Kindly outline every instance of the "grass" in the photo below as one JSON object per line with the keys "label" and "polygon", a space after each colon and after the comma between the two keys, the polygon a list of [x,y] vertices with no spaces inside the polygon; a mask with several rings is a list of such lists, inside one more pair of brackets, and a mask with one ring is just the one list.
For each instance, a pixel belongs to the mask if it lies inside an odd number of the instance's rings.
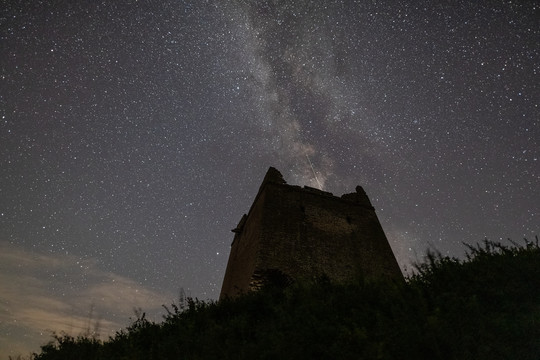
{"label": "grass", "polygon": [[540,359],[540,248],[537,240],[509,246],[487,241],[477,246],[469,246],[465,261],[429,252],[425,263],[416,266],[416,272],[404,282],[370,281],[360,278],[347,284],[335,284],[324,278],[311,282],[297,282],[285,288],[269,288],[218,302],[204,302],[189,298],[165,308],[167,313],[161,323],[148,322],[143,313],[126,329],[105,341],[82,336],[55,335],[32,359],[277,359],[303,359],[324,358],[347,359]]}

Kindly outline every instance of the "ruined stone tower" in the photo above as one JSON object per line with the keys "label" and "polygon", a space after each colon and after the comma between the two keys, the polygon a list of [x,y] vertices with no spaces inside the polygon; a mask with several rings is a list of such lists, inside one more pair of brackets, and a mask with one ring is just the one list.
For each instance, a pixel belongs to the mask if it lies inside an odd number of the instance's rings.
{"label": "ruined stone tower", "polygon": [[341,282],[349,280],[361,275],[368,277],[385,277],[399,279],[403,277],[383,230],[368,197],[362,188],[358,186],[355,193],[345,194],[340,197],[333,196],[331,193],[308,187],[288,185],[279,171],[271,167],[264,178],[257,195],[248,213],[244,215],[234,230],[235,234],[221,291],[220,298],[233,296],[261,287],[265,282],[286,283],[298,279],[311,279],[324,274],[331,280]]}

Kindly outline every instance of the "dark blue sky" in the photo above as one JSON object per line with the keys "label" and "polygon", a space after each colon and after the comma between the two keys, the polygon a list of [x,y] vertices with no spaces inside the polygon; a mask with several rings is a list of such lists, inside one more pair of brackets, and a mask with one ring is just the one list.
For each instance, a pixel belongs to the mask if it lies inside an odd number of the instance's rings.
{"label": "dark blue sky", "polygon": [[308,156],[324,189],[340,196],[361,184],[371,198],[395,254],[403,267],[421,258],[429,246],[456,257],[464,254],[462,242],[474,243],[487,237],[493,240],[531,238],[540,230],[540,8],[535,2],[483,1],[432,2],[296,1],[246,1],[144,1],[56,2],[32,1],[4,2],[0,16],[1,71],[0,76],[0,347],[11,355],[36,349],[50,339],[47,329],[76,333],[98,330],[103,336],[127,324],[134,308],[141,307],[159,321],[160,306],[176,300],[181,289],[201,299],[218,298],[234,228],[252,201],[269,165],[278,168],[290,184],[318,186],[308,161]]}

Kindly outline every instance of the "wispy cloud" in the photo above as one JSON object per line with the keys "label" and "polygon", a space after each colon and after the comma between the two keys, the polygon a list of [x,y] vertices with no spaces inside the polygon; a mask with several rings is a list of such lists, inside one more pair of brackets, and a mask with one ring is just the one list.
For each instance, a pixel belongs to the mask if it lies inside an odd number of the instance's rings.
{"label": "wispy cloud", "polygon": [[99,333],[102,338],[106,338],[127,325],[134,314],[134,309],[142,309],[152,318],[159,320],[163,304],[167,304],[174,300],[172,294],[161,294],[145,287],[128,278],[100,269],[96,261],[89,259],[81,259],[73,255],[37,253],[9,243],[0,241],[0,348],[6,352],[0,356],[13,356],[39,350],[39,346],[50,340],[51,331],[64,332],[74,335]]}

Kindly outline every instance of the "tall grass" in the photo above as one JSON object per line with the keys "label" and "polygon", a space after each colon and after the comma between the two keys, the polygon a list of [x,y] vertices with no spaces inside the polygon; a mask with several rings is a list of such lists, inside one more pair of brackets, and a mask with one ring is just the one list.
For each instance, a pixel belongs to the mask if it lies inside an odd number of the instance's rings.
{"label": "tall grass", "polygon": [[535,242],[506,246],[488,241],[476,246],[469,246],[466,258],[461,260],[430,252],[424,263],[416,265],[416,272],[403,282],[371,281],[360,278],[347,284],[334,284],[324,277],[312,282],[297,282],[285,288],[271,287],[233,299],[216,302],[205,302],[189,298],[165,308],[166,312],[161,323],[150,322],[142,312],[131,325],[106,341],[83,337],[56,336],[35,355],[35,359],[297,359],[327,358],[348,359],[540,359],[540,249],[537,237]]}

